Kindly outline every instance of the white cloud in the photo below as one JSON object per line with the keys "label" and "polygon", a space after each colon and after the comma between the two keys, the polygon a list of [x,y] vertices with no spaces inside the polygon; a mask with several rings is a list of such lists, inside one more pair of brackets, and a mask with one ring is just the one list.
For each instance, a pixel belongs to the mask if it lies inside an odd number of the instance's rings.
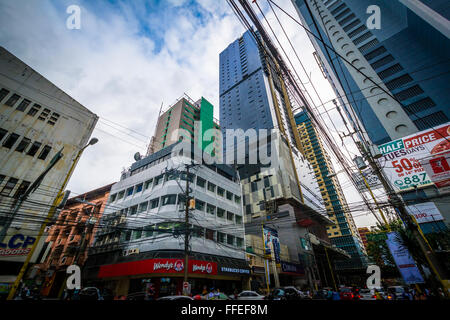
{"label": "white cloud", "polygon": [[[185,92],[194,99],[203,96],[214,104],[216,118],[219,110],[219,53],[245,31],[225,1],[209,0],[199,0],[197,10],[201,11],[201,16],[194,14],[183,0],[171,0],[167,6],[162,5],[160,11],[155,12],[150,10],[147,3],[139,1],[124,1],[114,6],[107,2],[59,1],[16,1],[0,0],[0,44],[6,48],[89,109],[101,117],[93,135],[100,139],[99,143],[86,149],[67,187],[74,192],[81,193],[118,180],[122,168],[130,165],[133,161],[133,154],[137,151],[144,153],[149,138],[153,133],[158,112],[162,102],[165,108]],[[281,18],[296,47],[324,102],[334,98],[328,83],[322,76],[312,56],[312,47],[304,31],[286,17]],[[76,3],[81,7],[81,30],[70,30],[66,29],[66,6]],[[284,0],[280,4],[296,17],[298,17],[289,0]],[[103,117],[147,136],[139,135],[104,120]],[[277,23],[273,16],[267,15],[274,27]],[[135,137],[134,138],[110,127],[111,125]],[[280,29],[276,28],[280,39],[284,37]],[[302,73],[301,80],[306,83],[306,77]],[[142,29],[144,23],[147,29]]]}

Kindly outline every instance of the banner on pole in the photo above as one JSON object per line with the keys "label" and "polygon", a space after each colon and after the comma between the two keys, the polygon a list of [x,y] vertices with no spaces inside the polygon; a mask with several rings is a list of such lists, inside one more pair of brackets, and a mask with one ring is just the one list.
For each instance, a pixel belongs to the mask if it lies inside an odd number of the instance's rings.
{"label": "banner on pole", "polygon": [[411,284],[424,283],[424,280],[414,260],[407,249],[401,246],[398,241],[399,235],[397,232],[391,232],[387,234],[387,240],[386,240],[388,247],[401,274],[406,284]]}

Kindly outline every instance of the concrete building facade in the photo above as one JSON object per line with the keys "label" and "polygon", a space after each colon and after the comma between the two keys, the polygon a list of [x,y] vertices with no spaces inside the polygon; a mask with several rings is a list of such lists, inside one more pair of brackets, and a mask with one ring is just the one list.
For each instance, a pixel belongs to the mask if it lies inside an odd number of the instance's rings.
{"label": "concrete building facade", "polygon": [[[98,117],[26,64],[5,49],[0,46],[0,199],[2,228],[9,224],[5,239],[0,240],[0,283],[10,284],[14,281],[34,242],[38,240],[38,245],[30,263],[40,261],[42,248],[45,241],[45,236],[37,240],[36,236],[69,170],[78,151],[87,144],[98,119]],[[35,180],[46,170],[52,159],[62,149],[63,156],[47,174],[38,187],[19,207],[14,217],[10,216],[21,196]]]}
{"label": "concrete building facade", "polygon": [[86,281],[93,283],[100,287],[109,287],[115,294],[126,295],[130,293],[143,291],[142,282],[151,279],[159,296],[181,293],[184,266],[185,196],[186,179],[189,179],[191,192],[189,196],[195,198],[195,209],[190,211],[189,228],[191,234],[189,242],[189,281],[193,292],[201,291],[205,285],[209,288],[213,286],[227,292],[248,286],[249,269],[245,257],[245,246],[241,189],[236,175],[230,167],[218,164],[208,165],[196,163],[187,177],[185,167],[192,159],[172,152],[182,142],[160,150],[134,163],[118,182],[112,186],[107,208],[102,218],[102,225],[107,226],[97,233],[95,242],[90,252],[85,275]]}

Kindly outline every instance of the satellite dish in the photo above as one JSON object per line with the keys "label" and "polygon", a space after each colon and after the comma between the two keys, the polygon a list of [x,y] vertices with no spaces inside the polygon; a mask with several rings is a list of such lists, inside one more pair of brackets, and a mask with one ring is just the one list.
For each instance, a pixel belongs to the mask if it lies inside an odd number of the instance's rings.
{"label": "satellite dish", "polygon": [[142,157],[141,156],[139,152],[136,152],[134,155],[134,159],[137,161],[141,160]]}

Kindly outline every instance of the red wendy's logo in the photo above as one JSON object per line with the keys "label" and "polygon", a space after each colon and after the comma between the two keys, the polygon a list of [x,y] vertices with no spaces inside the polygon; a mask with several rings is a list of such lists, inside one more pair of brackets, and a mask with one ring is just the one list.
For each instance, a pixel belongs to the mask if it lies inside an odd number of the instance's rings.
{"label": "red wendy's logo", "polygon": [[206,267],[206,269],[207,273],[211,273],[212,271],[212,267],[211,263],[208,263]]}
{"label": "red wendy's logo", "polygon": [[175,263],[174,269],[176,270],[174,271],[178,271],[176,272],[183,270],[183,262],[181,260],[177,260]]}
{"label": "red wendy's logo", "polygon": [[448,171],[450,171],[450,167],[445,157],[440,157],[429,161],[431,165],[431,166],[434,173],[440,173]]}

